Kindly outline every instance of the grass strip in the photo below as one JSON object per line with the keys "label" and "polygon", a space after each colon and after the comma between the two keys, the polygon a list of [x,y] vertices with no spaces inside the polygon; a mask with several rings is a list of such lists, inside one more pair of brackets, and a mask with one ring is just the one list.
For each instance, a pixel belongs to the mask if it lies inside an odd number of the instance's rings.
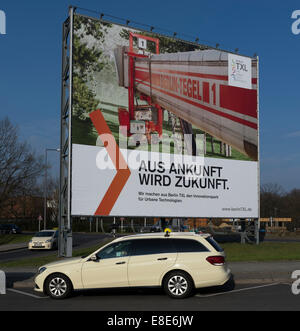
{"label": "grass strip", "polygon": [[27,243],[32,237],[32,235],[13,234],[12,234],[4,234],[0,235],[0,246],[3,245],[12,244],[23,243]]}

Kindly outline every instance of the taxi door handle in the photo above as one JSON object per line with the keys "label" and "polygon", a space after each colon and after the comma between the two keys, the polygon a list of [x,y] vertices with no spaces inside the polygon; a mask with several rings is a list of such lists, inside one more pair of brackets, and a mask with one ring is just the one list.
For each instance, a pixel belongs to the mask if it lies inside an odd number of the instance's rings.
{"label": "taxi door handle", "polygon": [[169,258],[159,258],[156,260],[160,261],[167,260]]}
{"label": "taxi door handle", "polygon": [[123,261],[124,262],[117,262],[116,265],[121,265],[127,263]]}

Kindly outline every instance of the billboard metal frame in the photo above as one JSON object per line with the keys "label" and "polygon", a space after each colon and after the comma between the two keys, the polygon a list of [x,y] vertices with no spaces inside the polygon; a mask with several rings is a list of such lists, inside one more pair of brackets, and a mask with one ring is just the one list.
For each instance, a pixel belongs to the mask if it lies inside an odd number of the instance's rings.
{"label": "billboard metal frame", "polygon": [[60,158],[60,182],[59,205],[59,239],[58,252],[59,256],[72,257],[72,233],[71,210],[71,176],[72,154],[72,136],[71,132],[72,124],[72,67],[73,31],[73,27],[74,7],[69,7],[69,17],[63,24],[62,58],[61,94],[61,123]]}
{"label": "billboard metal frame", "polygon": [[258,143],[258,153],[257,168],[257,172],[258,180],[257,178],[258,192],[258,217],[255,221],[256,242],[256,244],[259,244],[259,240],[260,220],[260,109],[259,105],[260,105],[259,101],[260,95],[259,91],[260,85],[260,76],[259,65],[260,61],[259,60],[259,56],[256,56],[257,62],[257,115],[258,123],[257,131]]}
{"label": "billboard metal frame", "polygon": [[[150,32],[154,33],[158,36],[162,36],[193,45],[199,46],[203,46],[220,51],[233,54],[237,54],[237,51],[233,52],[221,49],[217,46],[211,46],[200,43],[198,38],[194,41],[182,39],[177,37],[177,33],[174,32],[172,37],[152,30],[161,30],[151,26],[115,17],[98,12],[82,8],[69,6],[69,16],[63,24],[62,47],[62,65],[61,88],[61,123],[60,158],[60,182],[59,205],[59,240],[58,255],[61,257],[72,257],[72,226],[71,203],[72,161],[72,85],[73,53],[73,30],[74,14],[77,9],[87,11],[98,15],[100,17],[95,17],[77,13],[76,15],[99,21],[105,23],[111,23],[145,32]],[[258,130],[258,158],[257,162],[258,176],[258,216],[260,213],[260,167],[259,130],[259,57],[255,55],[253,57],[241,54],[238,54],[242,56],[257,60],[257,108]],[[256,237],[256,243],[259,244],[259,230],[260,226],[259,219],[255,219]],[[115,20],[123,20],[126,24],[113,21]],[[109,16],[111,20],[103,19],[103,16]],[[148,29],[142,28],[133,24],[148,27]]]}

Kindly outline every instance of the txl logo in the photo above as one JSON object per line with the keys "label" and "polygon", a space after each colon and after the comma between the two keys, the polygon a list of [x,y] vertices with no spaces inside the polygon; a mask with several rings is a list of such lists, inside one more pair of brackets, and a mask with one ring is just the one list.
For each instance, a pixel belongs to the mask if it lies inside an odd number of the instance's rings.
{"label": "txl logo", "polygon": [[237,68],[237,70],[241,71],[248,72],[246,64],[241,64],[243,63],[236,62]]}
{"label": "txl logo", "polygon": [[297,20],[293,22],[291,29],[292,29],[292,33],[296,35],[300,34],[300,10],[295,10],[292,14],[291,18]]}
{"label": "txl logo", "polygon": [[4,11],[0,10],[0,34],[6,34],[6,16]]}

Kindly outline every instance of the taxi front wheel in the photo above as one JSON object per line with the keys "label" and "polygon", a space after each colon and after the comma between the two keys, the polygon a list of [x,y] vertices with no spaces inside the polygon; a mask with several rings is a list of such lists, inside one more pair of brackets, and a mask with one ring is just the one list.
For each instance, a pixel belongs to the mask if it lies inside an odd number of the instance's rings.
{"label": "taxi front wheel", "polygon": [[70,296],[73,290],[72,284],[68,277],[62,274],[56,274],[50,275],[47,279],[45,283],[45,291],[51,298],[56,299],[64,299]]}

